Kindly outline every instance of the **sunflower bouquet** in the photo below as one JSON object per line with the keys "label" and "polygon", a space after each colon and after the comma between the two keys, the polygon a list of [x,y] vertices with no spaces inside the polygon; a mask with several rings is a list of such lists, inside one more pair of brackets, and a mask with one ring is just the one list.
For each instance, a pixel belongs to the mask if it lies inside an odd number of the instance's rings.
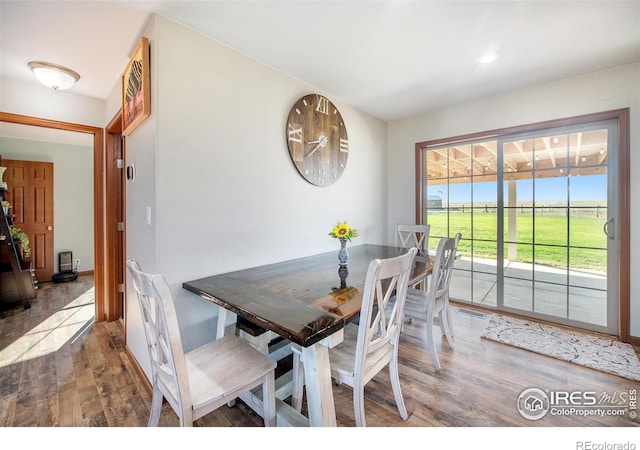
{"label": "sunflower bouquet", "polygon": [[359,236],[358,230],[348,225],[345,221],[341,221],[334,226],[329,233],[329,236],[340,239],[343,239],[351,241],[351,239]]}

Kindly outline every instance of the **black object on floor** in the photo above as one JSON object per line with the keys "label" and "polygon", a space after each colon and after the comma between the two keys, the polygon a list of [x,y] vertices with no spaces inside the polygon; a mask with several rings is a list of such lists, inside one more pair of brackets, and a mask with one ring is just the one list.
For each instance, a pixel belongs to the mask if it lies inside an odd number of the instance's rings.
{"label": "black object on floor", "polygon": [[56,273],[52,276],[52,281],[55,283],[60,283],[73,281],[77,279],[78,275],[76,266],[75,270],[72,265],[73,256],[71,251],[65,251],[59,253],[59,268],[60,272]]}
{"label": "black object on floor", "polygon": [[54,283],[58,283],[74,281],[77,279],[78,275],[77,271],[65,271],[56,273],[52,276],[52,280]]}

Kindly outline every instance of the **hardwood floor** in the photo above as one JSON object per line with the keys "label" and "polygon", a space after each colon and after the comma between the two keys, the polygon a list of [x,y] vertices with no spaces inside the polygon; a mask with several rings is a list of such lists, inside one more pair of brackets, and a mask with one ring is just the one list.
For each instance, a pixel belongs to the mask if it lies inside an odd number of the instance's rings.
{"label": "hardwood floor", "polygon": [[[81,276],[74,283],[42,284],[30,310],[17,306],[0,311],[0,427],[145,427],[149,416],[150,398],[125,354],[122,325],[118,322],[93,323],[93,277]],[[523,418],[516,409],[517,398],[524,389],[534,387],[547,391],[591,391],[620,396],[640,388],[640,383],[482,339],[480,335],[488,318],[465,312],[454,306],[455,350],[437,338],[442,369],[436,373],[425,349],[424,331],[419,322],[406,325],[400,348],[400,376],[409,419],[403,422],[397,412],[391,391],[388,371],[382,371],[365,388],[367,424],[374,427],[529,427],[552,426],[556,427],[639,426],[639,418],[631,419],[627,411],[624,416],[547,415],[536,422]],[[197,426],[224,427],[262,427],[262,419],[239,400],[234,408],[223,407],[196,422]],[[346,427],[355,426],[351,389],[345,386],[334,386],[338,426]],[[166,404],[161,419],[161,426],[177,426],[177,418]]]}

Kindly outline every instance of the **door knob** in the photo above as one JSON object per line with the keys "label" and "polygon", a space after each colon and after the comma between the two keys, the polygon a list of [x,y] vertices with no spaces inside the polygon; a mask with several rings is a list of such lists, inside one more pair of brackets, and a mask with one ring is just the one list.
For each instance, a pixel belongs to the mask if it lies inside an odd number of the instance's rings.
{"label": "door knob", "polygon": [[49,225],[46,226],[46,227],[48,231],[52,231],[53,230],[53,226]]}

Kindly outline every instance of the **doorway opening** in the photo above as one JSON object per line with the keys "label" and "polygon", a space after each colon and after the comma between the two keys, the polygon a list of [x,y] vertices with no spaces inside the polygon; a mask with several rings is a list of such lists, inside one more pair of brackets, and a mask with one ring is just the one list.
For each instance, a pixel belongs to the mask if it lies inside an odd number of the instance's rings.
{"label": "doorway opening", "polygon": [[9,113],[0,112],[0,122],[13,123],[73,132],[86,133],[93,136],[93,162],[94,184],[94,275],[95,297],[95,321],[116,320],[108,315],[109,310],[106,304],[107,292],[105,285],[105,248],[112,244],[106,240],[104,223],[105,211],[105,171],[104,132],[102,128],[72,123],[32,117]]}

